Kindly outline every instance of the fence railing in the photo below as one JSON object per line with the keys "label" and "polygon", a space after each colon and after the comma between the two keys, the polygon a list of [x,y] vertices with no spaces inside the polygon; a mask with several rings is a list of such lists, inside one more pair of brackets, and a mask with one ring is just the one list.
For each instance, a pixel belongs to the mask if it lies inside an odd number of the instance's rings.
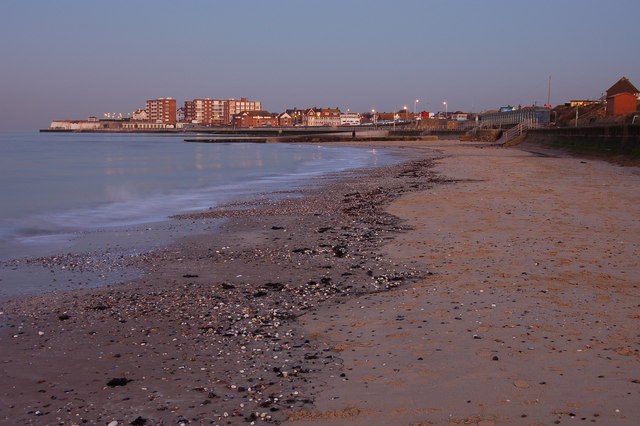
{"label": "fence railing", "polygon": [[496,142],[499,144],[505,144],[514,139],[524,134],[527,130],[535,128],[540,127],[538,121],[534,119],[529,119],[523,121],[519,123],[513,127],[503,132],[502,137]]}

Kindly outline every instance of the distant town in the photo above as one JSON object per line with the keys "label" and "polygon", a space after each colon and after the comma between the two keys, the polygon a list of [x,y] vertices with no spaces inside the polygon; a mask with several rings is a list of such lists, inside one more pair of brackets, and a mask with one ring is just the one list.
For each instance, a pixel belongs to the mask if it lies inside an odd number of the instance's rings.
{"label": "distant town", "polygon": [[118,113],[105,113],[102,117],[92,116],[84,120],[53,120],[46,131],[121,131],[125,132],[150,131],[194,131],[208,129],[239,129],[309,127],[376,127],[392,126],[456,130],[464,130],[476,127],[497,127],[513,125],[527,121],[547,125],[574,126],[630,120],[633,125],[640,120],[634,113],[639,110],[640,92],[625,76],[606,91],[606,95],[596,100],[572,100],[554,108],[548,104],[541,106],[504,106],[480,113],[449,111],[447,101],[442,102],[443,110],[435,112],[419,111],[420,99],[415,100],[398,111],[380,112],[374,109],[364,112],[342,111],[338,108],[311,107],[286,109],[282,112],[270,112],[264,109],[262,102],[245,98],[216,99],[207,97],[185,101],[179,108],[176,99],[169,97],[146,100],[145,107],[126,114]]}

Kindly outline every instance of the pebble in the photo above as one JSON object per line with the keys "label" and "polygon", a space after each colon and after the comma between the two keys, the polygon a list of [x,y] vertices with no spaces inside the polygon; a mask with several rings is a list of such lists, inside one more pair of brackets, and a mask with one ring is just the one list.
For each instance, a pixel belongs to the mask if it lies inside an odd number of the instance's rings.
{"label": "pebble", "polygon": [[[399,219],[383,212],[382,207],[399,195],[408,182],[418,190],[431,186],[430,160],[374,169],[371,180],[360,175],[337,185],[342,190],[349,185],[352,190],[347,197],[330,186],[317,192],[309,192],[308,197],[282,201],[258,208],[234,210],[221,216],[237,218],[234,225],[246,231],[242,223],[264,230],[264,222],[279,217],[304,222],[294,227],[288,222],[277,235],[284,238],[281,243],[221,250],[175,245],[147,254],[119,257],[115,263],[108,255],[102,259],[94,253],[41,258],[40,262],[53,268],[64,266],[74,270],[98,270],[109,263],[135,267],[155,273],[161,265],[186,265],[180,272],[172,271],[144,287],[126,286],[92,290],[80,296],[61,296],[51,308],[57,331],[42,327],[50,336],[63,328],[68,335],[83,336],[77,344],[95,347],[113,362],[112,378],[103,392],[123,392],[115,387],[127,385],[132,380],[121,376],[139,366],[146,354],[158,353],[158,377],[135,377],[145,389],[153,389],[165,381],[163,394],[149,391],[143,398],[158,405],[158,418],[166,420],[179,409],[168,402],[176,391],[184,399],[183,386],[190,379],[200,391],[189,391],[197,407],[208,396],[215,399],[216,413],[212,417],[245,417],[250,412],[258,413],[264,409],[276,414],[272,419],[264,413],[254,417],[278,422],[286,418],[286,410],[306,409],[311,402],[308,374],[340,368],[331,354],[324,354],[308,340],[297,334],[292,321],[310,308],[331,300],[343,300],[351,295],[382,291],[418,281],[426,272],[390,262],[379,256],[378,250],[390,234],[402,230]],[[207,274],[198,265],[219,265],[225,279],[206,281]],[[91,405],[79,398],[97,419],[122,414]],[[67,419],[92,418],[79,410],[70,409]],[[179,414],[184,418],[197,413],[183,406]],[[105,371],[98,371],[92,379],[105,383]],[[30,309],[34,323],[41,320],[37,309]],[[131,398],[131,406],[140,397],[134,393],[118,397]],[[388,177],[409,172],[412,176],[395,180]],[[237,391],[225,396],[232,383]],[[295,247],[306,247],[302,252],[292,253]],[[223,238],[231,238],[237,235],[221,233]],[[289,232],[292,241],[283,242]],[[274,387],[280,389],[277,394],[270,393]],[[114,419],[108,426],[119,425]]]}

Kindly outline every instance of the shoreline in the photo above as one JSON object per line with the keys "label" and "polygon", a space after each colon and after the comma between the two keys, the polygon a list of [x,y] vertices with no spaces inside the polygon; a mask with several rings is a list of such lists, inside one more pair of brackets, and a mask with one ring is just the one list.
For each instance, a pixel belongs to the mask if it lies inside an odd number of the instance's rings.
{"label": "shoreline", "polygon": [[[22,326],[0,330],[3,354],[1,422],[48,424],[64,420],[65,424],[118,422],[122,424],[238,424],[288,421],[298,425],[338,424],[562,424],[576,420],[607,424],[635,424],[640,373],[637,336],[638,264],[638,171],[599,161],[586,161],[557,151],[540,153],[481,144],[399,142],[394,147],[406,150],[407,161],[400,164],[327,176],[326,184],[304,191],[304,197],[204,214],[229,219],[218,238],[190,237],[141,259],[149,275],[126,285],[27,299],[12,304],[1,316],[22,320]],[[201,213],[182,220],[203,220]]]}
{"label": "shoreline", "polygon": [[[137,259],[135,264],[146,272],[143,278],[121,285],[28,297],[3,303],[3,322],[9,324],[0,337],[3,348],[3,406],[0,412],[5,421],[46,423],[83,418],[91,422],[132,421],[139,417],[155,422],[173,422],[197,418],[221,423],[228,415],[238,420],[257,416],[283,422],[288,416],[285,411],[310,406],[315,389],[306,382],[340,366],[338,358],[317,352],[312,342],[297,333],[294,319],[327,300],[343,300],[357,294],[386,289],[417,278],[417,270],[389,263],[374,254],[382,239],[402,230],[393,218],[379,211],[381,204],[401,193],[408,182],[417,189],[432,185],[426,159],[401,164],[337,174],[326,178],[328,183],[304,192],[305,198],[290,198],[271,204],[221,214],[230,218],[216,237],[191,237]],[[191,221],[204,216],[191,214]]]}
{"label": "shoreline", "polygon": [[[180,184],[172,183],[173,177],[166,175],[165,187],[161,178],[156,185],[133,182],[131,178],[118,178],[101,188],[99,171],[87,181],[97,187],[95,200],[85,201],[84,194],[69,197],[69,202],[59,201],[47,204],[46,199],[66,200],[56,192],[47,196],[38,210],[22,208],[29,202],[26,195],[4,213],[2,223],[3,240],[0,249],[0,299],[24,292],[15,267],[30,264],[29,278],[25,279],[30,285],[32,280],[47,281],[49,269],[38,272],[35,263],[53,265],[58,258],[95,252],[95,256],[83,256],[87,264],[100,266],[105,263],[102,258],[115,258],[163,245],[182,236],[206,232],[210,226],[183,226],[184,222],[170,220],[169,215],[207,209],[234,201],[264,200],[297,195],[284,190],[294,190],[301,185],[308,185],[319,175],[347,169],[373,166],[396,160],[390,155],[360,147],[351,149],[312,145],[287,144],[254,149],[263,153],[273,164],[254,170],[249,164],[239,163],[229,178],[223,178],[224,173],[216,171],[220,164],[210,164],[209,171],[197,172],[198,168],[206,169],[206,164],[199,152],[203,151],[213,157],[236,151],[235,147],[205,148],[201,149],[182,145],[180,141],[172,138],[168,152],[186,151],[185,157],[180,157],[185,165]],[[57,287],[44,283],[46,289],[76,288],[66,284],[70,278],[73,284],[83,277],[61,276],[53,277]],[[302,153],[299,160],[284,163],[283,155],[294,155],[298,150]],[[255,147],[240,147],[236,156],[252,151]],[[247,167],[248,177],[238,176],[241,167]],[[3,194],[8,203],[11,199],[8,188]],[[149,166],[161,170],[166,166],[159,163]],[[91,279],[93,287],[104,279]],[[194,164],[189,162],[192,150]],[[283,162],[281,167],[274,166],[278,161]],[[30,293],[37,287],[31,284]],[[102,141],[101,137],[89,140]],[[110,168],[105,173],[114,173]],[[145,184],[148,188],[138,189]]]}

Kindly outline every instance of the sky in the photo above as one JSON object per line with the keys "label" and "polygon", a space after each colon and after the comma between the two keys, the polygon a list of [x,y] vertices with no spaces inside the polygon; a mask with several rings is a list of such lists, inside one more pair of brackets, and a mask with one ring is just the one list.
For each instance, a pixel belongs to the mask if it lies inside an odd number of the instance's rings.
{"label": "sky", "polygon": [[276,113],[292,107],[336,107],[357,112],[398,110],[405,106],[426,111],[441,111],[446,100],[449,111],[479,112],[505,105],[544,105],[547,101],[550,75],[552,105],[575,99],[597,99],[623,75],[640,88],[639,0],[460,0],[454,1],[436,0],[332,0],[154,1],[4,0],[0,16],[0,130],[34,130],[47,127],[53,119],[80,119],[109,112],[128,113],[145,106],[146,99],[174,97],[180,106],[186,100],[206,97],[221,99],[245,97],[263,102],[263,109]]}

